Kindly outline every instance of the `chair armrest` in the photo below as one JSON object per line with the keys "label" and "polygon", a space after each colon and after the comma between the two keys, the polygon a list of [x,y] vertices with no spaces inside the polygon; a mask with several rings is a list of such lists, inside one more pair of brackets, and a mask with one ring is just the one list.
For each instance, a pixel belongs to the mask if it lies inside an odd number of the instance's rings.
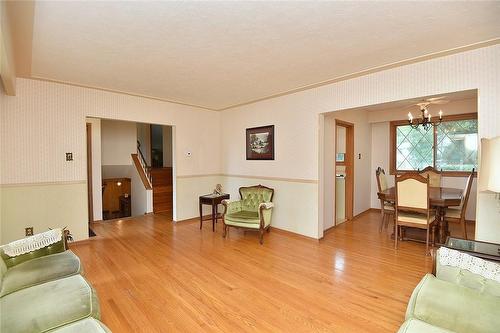
{"label": "chair armrest", "polygon": [[261,209],[272,209],[274,206],[275,205],[271,202],[262,202],[264,203],[260,203],[259,207],[259,211]]}
{"label": "chair armrest", "polygon": [[224,205],[224,210],[223,215],[233,213],[238,212],[242,210],[242,204],[241,200],[223,200],[222,203],[223,207]]}
{"label": "chair armrest", "polygon": [[275,205],[271,202],[264,202],[259,204],[258,214],[259,214],[260,225],[261,229],[265,228],[271,224],[272,210],[274,206]]}

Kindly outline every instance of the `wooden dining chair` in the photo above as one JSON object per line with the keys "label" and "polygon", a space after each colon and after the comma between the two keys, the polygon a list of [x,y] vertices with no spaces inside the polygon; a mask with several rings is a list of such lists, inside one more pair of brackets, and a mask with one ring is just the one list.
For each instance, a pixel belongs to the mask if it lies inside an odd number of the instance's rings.
{"label": "wooden dining chair", "polygon": [[[394,202],[392,201],[380,199],[381,213],[382,218],[380,223],[379,232],[382,232],[383,227],[385,221],[385,227],[387,228],[390,218],[394,219]],[[376,175],[378,190],[379,192],[383,192],[388,188],[387,181],[384,169],[379,166],[376,170]]]}
{"label": "wooden dining chair", "polygon": [[457,222],[460,224],[462,231],[462,237],[467,240],[466,219],[466,214],[467,206],[472,186],[474,175],[474,170],[473,168],[470,174],[467,179],[466,185],[463,193],[462,200],[460,206],[447,208],[445,212],[445,219],[450,222]]}
{"label": "wooden dining chair", "polygon": [[[436,222],[435,211],[430,209],[429,198],[429,176],[426,178],[415,173],[408,173],[396,177],[396,207],[395,230],[395,247],[397,250],[399,236],[398,235],[399,226],[417,228],[426,230],[426,254],[429,254],[429,245],[430,229]],[[434,235],[431,242],[434,243]]]}
{"label": "wooden dining chair", "polygon": [[429,186],[432,187],[441,187],[441,172],[437,170],[433,167],[431,166],[427,166],[427,167],[420,171],[418,172],[421,176],[425,177],[429,176]]}

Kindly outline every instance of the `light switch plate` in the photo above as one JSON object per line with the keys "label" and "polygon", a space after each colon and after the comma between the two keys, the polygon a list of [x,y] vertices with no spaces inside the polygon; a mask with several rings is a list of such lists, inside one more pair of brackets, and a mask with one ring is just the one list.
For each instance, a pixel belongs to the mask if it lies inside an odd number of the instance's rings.
{"label": "light switch plate", "polygon": [[66,155],[66,161],[73,161],[73,154],[71,152],[67,152]]}

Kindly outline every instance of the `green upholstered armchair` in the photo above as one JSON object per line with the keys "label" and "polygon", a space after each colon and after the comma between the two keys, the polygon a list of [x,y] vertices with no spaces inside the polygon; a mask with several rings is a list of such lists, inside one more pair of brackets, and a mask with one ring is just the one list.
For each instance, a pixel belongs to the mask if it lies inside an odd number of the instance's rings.
{"label": "green upholstered armchair", "polygon": [[265,229],[269,232],[270,223],[271,225],[272,210],[274,206],[272,202],[274,191],[273,189],[260,185],[255,186],[243,187],[239,189],[241,200],[235,201],[224,200],[222,203],[224,207],[223,220],[224,227],[223,230],[223,238],[228,232],[228,227],[240,228],[259,231],[260,235],[260,244],[263,244],[263,237]]}

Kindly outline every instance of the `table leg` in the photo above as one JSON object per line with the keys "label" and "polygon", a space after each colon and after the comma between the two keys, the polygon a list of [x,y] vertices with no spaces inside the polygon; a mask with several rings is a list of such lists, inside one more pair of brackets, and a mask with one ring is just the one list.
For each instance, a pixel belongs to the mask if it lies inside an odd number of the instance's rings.
{"label": "table leg", "polygon": [[202,228],[202,217],[203,219],[202,210],[202,204],[200,201],[199,205],[200,221],[200,231]]}
{"label": "table leg", "polygon": [[445,218],[444,219],[445,212],[445,208],[441,207],[437,207],[437,213],[438,219],[439,231],[438,240],[440,244],[445,244],[448,234],[449,234],[447,222]]}
{"label": "table leg", "polygon": [[212,218],[213,232],[215,232],[215,209],[216,205],[214,204],[212,204]]}

